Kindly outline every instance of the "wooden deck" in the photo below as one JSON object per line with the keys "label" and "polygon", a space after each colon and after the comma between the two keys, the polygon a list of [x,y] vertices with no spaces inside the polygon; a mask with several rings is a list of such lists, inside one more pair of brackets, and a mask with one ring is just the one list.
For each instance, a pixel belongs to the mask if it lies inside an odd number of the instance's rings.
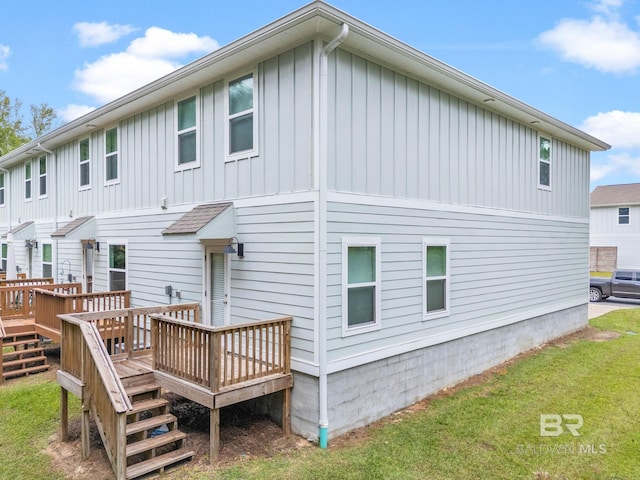
{"label": "wooden deck", "polygon": [[[276,392],[283,391],[282,426],[286,433],[290,433],[290,390],[294,384],[290,368],[290,317],[219,328],[199,324],[199,304],[122,309],[60,316],[61,340],[61,369],[57,376],[62,389],[61,412],[63,439],[67,434],[67,391],[77,395],[85,406],[90,404],[94,416],[101,419],[101,434],[117,478],[126,478],[132,467],[127,465],[122,436],[123,422],[132,407],[127,398],[127,389],[142,387],[151,383],[210,408],[210,461],[216,461],[219,449],[220,408]],[[88,437],[82,441],[88,447]]]}

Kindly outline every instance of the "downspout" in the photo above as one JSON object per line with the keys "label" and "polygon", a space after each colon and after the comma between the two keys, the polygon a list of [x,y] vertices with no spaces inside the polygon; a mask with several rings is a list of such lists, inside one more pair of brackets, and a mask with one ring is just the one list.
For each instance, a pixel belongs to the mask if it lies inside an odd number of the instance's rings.
{"label": "downspout", "polygon": [[327,149],[328,135],[328,55],[344,41],[349,32],[349,25],[343,23],[340,33],[321,50],[320,56],[319,127],[319,151],[318,180],[319,202],[318,208],[319,214],[319,286],[318,313],[319,373],[319,445],[321,449],[326,449],[328,444],[328,397],[327,332],[327,225],[328,153]]}

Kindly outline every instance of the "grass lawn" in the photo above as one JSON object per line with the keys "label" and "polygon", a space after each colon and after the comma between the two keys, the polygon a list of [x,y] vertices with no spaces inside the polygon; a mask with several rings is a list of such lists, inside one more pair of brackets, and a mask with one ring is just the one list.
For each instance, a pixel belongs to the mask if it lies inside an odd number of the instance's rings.
{"label": "grass lawn", "polygon": [[[593,327],[621,334],[618,338],[606,341],[574,340],[549,346],[497,370],[484,381],[468,387],[454,389],[451,395],[441,395],[385,419],[349,441],[329,441],[329,449],[307,448],[273,458],[241,461],[234,467],[220,468],[189,464],[166,475],[172,479],[476,479],[589,479],[628,480],[640,478],[640,327],[640,309],[616,311],[591,321]],[[38,383],[36,376],[0,387],[0,479],[24,478],[53,479],[62,477],[52,472],[48,458],[40,453],[48,438],[58,427],[58,387],[54,384]],[[577,431],[582,436],[574,436],[565,428],[560,436],[540,436],[540,418],[542,414],[573,414],[582,416],[583,424]],[[565,419],[565,426],[576,424],[575,417]]]}

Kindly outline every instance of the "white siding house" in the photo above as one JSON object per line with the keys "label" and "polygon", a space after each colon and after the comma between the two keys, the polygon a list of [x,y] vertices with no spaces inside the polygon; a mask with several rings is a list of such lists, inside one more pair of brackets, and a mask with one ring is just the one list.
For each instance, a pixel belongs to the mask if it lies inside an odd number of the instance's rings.
{"label": "white siding house", "polygon": [[640,183],[628,184],[601,186],[596,187],[591,194],[590,239],[590,245],[592,249],[600,247],[615,247],[617,251],[617,263],[613,268],[640,269]]}
{"label": "white siding house", "polygon": [[[2,194],[0,229],[13,233],[17,264],[35,278],[49,268],[57,279],[75,278],[97,291],[128,287],[134,305],[201,301],[207,323],[219,325],[291,315],[294,386],[292,393],[292,429],[302,435],[322,441],[381,417],[548,340],[586,325],[589,240],[589,154],[610,146],[447,65],[322,2],[316,0],[289,15],[0,158]],[[222,253],[227,243],[245,248],[242,256]],[[46,195],[39,182],[42,158],[46,164]]]}

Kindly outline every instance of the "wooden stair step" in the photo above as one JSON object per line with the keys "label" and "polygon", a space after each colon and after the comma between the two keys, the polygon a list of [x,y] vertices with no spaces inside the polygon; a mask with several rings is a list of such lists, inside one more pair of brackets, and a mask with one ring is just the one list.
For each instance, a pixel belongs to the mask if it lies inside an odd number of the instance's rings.
{"label": "wooden stair step", "polygon": [[43,355],[38,356],[29,357],[12,360],[3,360],[4,368],[11,367],[28,363],[41,362],[45,362],[46,364],[47,357]]}
{"label": "wooden stair step", "polygon": [[39,344],[39,340],[37,339],[20,339],[22,340],[17,340],[7,341],[3,342],[2,345],[4,347],[18,347],[23,345],[38,344]]}
{"label": "wooden stair step", "polygon": [[158,384],[154,383],[147,383],[149,384],[144,384],[126,388],[126,392],[129,398],[148,393],[152,393],[160,390],[162,388]]}
{"label": "wooden stair step", "polygon": [[38,373],[49,369],[49,364],[39,365],[25,368],[16,370],[12,370],[3,372],[2,374],[5,379],[29,374],[30,373]]}
{"label": "wooden stair step", "polygon": [[169,403],[166,399],[160,398],[153,399],[149,399],[136,402],[132,404],[132,410],[127,411],[127,415],[130,415],[157,408],[165,407],[169,405]]}
{"label": "wooden stair step", "polygon": [[127,479],[132,479],[174,464],[185,460],[190,459],[194,456],[194,452],[189,450],[186,448],[181,448],[133,465],[127,468],[126,473]]}
{"label": "wooden stair step", "polygon": [[147,430],[153,429],[160,426],[164,424],[173,424],[178,420],[175,416],[171,414],[163,414],[146,419],[131,423],[126,425],[126,436],[136,433]]}
{"label": "wooden stair step", "polygon": [[32,355],[41,356],[44,351],[44,347],[39,347],[27,348],[3,352],[3,357],[5,358],[18,355],[22,356],[27,355]]}
{"label": "wooden stair step", "polygon": [[186,438],[186,434],[179,430],[172,430],[157,436],[151,437],[135,442],[131,443],[126,446],[126,456],[128,457],[142,453]]}

